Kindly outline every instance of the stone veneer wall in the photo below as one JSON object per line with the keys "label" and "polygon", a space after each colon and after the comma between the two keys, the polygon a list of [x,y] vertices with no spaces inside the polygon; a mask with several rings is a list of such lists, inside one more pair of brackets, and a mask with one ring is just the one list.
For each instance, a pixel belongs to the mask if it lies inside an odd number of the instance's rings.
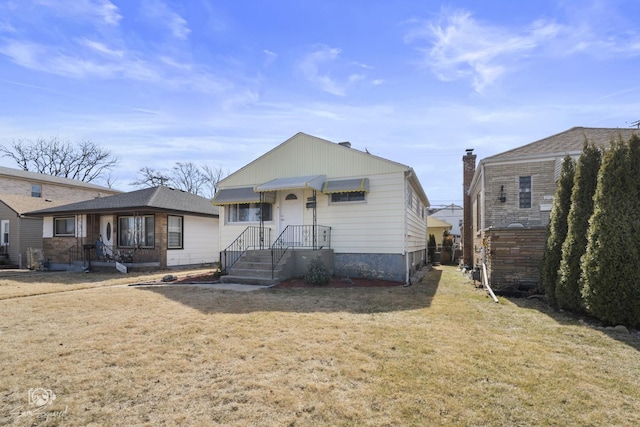
{"label": "stone veneer wall", "polygon": [[546,227],[524,228],[496,228],[486,231],[487,270],[491,287],[495,290],[502,289],[526,282],[539,282],[540,266],[543,254],[546,236]]}

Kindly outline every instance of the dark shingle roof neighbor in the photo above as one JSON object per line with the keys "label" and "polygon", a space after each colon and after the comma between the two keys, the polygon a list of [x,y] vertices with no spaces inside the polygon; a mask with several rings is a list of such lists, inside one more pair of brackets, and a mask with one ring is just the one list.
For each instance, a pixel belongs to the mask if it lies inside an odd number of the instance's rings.
{"label": "dark shingle roof neighbor", "polygon": [[640,135],[640,130],[633,128],[596,128],[574,127],[568,130],[525,145],[484,159],[485,162],[489,162],[514,159],[519,158],[527,158],[545,156],[563,156],[567,154],[577,154],[582,152],[585,137],[591,143],[601,146],[609,147],[612,139],[617,139],[620,135],[626,142],[634,133]]}
{"label": "dark shingle roof neighbor", "polygon": [[106,187],[90,183],[85,182],[75,179],[60,177],[39,173],[27,171],[0,166],[0,176],[5,176],[39,182],[56,184],[81,188],[85,188],[94,190],[103,191],[109,194],[120,193],[120,191]]}
{"label": "dark shingle roof neighbor", "polygon": [[136,210],[175,212],[197,215],[212,216],[218,216],[218,207],[212,205],[210,200],[187,192],[162,186],[144,189],[65,205],[31,212],[30,215],[45,216],[53,214],[74,213],[118,212]]}

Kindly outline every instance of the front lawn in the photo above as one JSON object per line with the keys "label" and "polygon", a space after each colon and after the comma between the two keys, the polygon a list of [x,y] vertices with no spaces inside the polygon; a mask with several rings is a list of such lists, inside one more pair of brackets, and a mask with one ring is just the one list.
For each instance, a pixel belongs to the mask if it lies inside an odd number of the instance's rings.
{"label": "front lawn", "polygon": [[[91,425],[95,426],[174,425],[290,426],[419,425],[640,425],[640,339],[636,333],[624,334],[596,329],[564,314],[551,311],[540,301],[501,299],[497,305],[454,267],[440,267],[426,274],[424,281],[409,287],[269,289],[252,292],[238,292],[187,286],[107,287],[48,293],[43,285],[36,296],[6,296],[0,303],[0,425]],[[51,287],[66,290],[62,282]]]}

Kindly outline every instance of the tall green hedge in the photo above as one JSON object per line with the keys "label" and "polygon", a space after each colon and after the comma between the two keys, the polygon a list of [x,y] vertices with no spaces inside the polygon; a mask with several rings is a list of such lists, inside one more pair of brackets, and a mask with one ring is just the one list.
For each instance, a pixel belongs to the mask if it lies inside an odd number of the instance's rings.
{"label": "tall green hedge", "polygon": [[634,136],[625,144],[621,139],[612,143],[612,148],[605,154],[599,176],[594,201],[594,212],[591,218],[588,233],[588,245],[582,264],[581,286],[585,305],[589,313],[610,324],[622,324],[632,327],[640,327],[640,269],[638,263],[640,252],[640,138]]}
{"label": "tall green hedge", "polygon": [[584,312],[581,290],[579,284],[581,269],[581,259],[586,250],[587,242],[587,232],[589,225],[589,220],[593,212],[593,197],[596,189],[598,174],[602,161],[602,150],[594,145],[585,141],[583,151],[577,162],[571,198],[571,205],[568,216],[568,227],[567,236],[562,246],[562,255],[555,292],[557,305],[561,308],[577,312]]}
{"label": "tall green hedge", "polygon": [[570,156],[566,156],[563,161],[561,172],[553,203],[549,224],[541,268],[541,283],[548,301],[552,305],[556,305],[555,290],[561,258],[561,253],[562,245],[567,235],[567,218],[571,203],[571,196],[575,171],[575,162]]}
{"label": "tall green hedge", "polygon": [[428,262],[434,263],[436,248],[437,245],[435,235],[431,234],[429,234],[428,243]]}

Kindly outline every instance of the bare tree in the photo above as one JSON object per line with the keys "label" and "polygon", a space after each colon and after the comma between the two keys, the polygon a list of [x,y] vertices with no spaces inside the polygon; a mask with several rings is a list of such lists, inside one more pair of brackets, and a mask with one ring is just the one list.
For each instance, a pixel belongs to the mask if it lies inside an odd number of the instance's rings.
{"label": "bare tree", "polygon": [[176,162],[175,166],[172,168],[171,181],[175,188],[177,188],[193,194],[201,194],[201,189],[205,182],[205,177],[197,166],[191,162],[181,163],[183,162]]}
{"label": "bare tree", "polygon": [[22,170],[35,172],[49,175],[74,179],[86,182],[93,182],[113,170],[119,159],[109,151],[90,141],[84,140],[75,145],[68,142],[64,142],[54,137],[47,140],[40,138],[34,141],[22,139],[13,142],[12,147],[0,147],[1,156],[12,158]]}
{"label": "bare tree", "polygon": [[160,185],[166,185],[172,180],[171,177],[161,172],[147,167],[144,167],[139,170],[140,179],[131,183],[131,185],[148,188],[149,187],[154,187]]}
{"label": "bare tree", "polygon": [[139,170],[140,178],[130,184],[141,187],[152,187],[160,185],[166,185],[211,199],[216,194],[218,182],[223,178],[225,174],[222,168],[212,168],[208,166],[204,166],[200,167],[192,162],[176,162],[174,167],[168,172],[164,172],[144,167]]}
{"label": "bare tree", "polygon": [[218,190],[218,184],[224,177],[230,175],[229,170],[225,173],[221,167],[211,168],[205,165],[202,169],[202,172],[206,179],[208,194],[206,194],[206,197],[213,199]]}

